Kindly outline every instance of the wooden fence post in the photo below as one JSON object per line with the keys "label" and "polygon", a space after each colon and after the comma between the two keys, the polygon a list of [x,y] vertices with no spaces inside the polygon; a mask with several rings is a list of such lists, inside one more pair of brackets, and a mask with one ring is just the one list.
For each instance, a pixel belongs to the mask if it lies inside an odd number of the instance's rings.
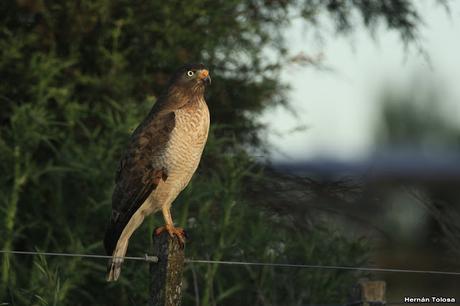
{"label": "wooden fence post", "polygon": [[383,281],[377,281],[361,280],[357,285],[353,287],[350,296],[350,303],[346,305],[357,306],[381,306],[386,304],[385,292],[386,290],[386,283]]}
{"label": "wooden fence post", "polygon": [[164,232],[159,235],[153,235],[154,247],[153,251],[154,255],[158,257],[158,263],[150,263],[150,289],[149,306],[177,306],[181,304],[182,288],[182,277],[184,261],[184,250],[176,237],[172,237],[166,232]]}

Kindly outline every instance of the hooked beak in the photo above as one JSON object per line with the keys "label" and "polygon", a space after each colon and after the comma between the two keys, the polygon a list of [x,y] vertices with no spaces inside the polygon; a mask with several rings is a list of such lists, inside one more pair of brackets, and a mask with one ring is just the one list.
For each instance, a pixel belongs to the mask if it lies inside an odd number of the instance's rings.
{"label": "hooked beak", "polygon": [[209,73],[209,71],[205,69],[199,71],[198,78],[206,85],[210,85],[211,83],[211,79]]}

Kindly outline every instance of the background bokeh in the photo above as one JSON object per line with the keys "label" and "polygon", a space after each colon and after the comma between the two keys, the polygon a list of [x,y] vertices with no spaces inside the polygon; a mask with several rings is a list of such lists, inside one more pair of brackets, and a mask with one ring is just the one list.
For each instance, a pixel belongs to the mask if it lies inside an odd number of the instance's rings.
{"label": "background bokeh", "polygon": [[[458,271],[455,260],[458,250],[459,228],[456,224],[459,216],[458,205],[458,185],[460,177],[460,88],[456,85],[459,79],[460,63],[458,56],[460,44],[456,38],[460,33],[458,4],[452,2],[449,13],[435,8],[431,2],[421,2],[416,4],[425,22],[420,29],[422,50],[408,50],[398,39],[397,33],[386,31],[381,28],[371,37],[363,27],[347,37],[322,39],[312,43],[312,31],[299,22],[293,24],[288,33],[293,49],[320,59],[322,69],[304,69],[293,66],[286,68],[283,78],[293,86],[289,97],[295,109],[295,115],[281,108],[267,111],[262,120],[269,124],[268,140],[272,145],[272,159],[283,168],[308,176],[316,175],[327,180],[352,178],[368,191],[364,202],[356,205],[351,214],[350,206],[338,208],[339,212],[366,220],[376,228],[370,232],[368,228],[358,227],[352,231],[349,220],[341,225],[344,231],[371,234],[378,243],[374,257],[380,266]],[[388,280],[388,301],[402,301],[405,296],[441,295],[450,296],[459,292],[460,281],[454,277],[386,274],[378,277]]]}

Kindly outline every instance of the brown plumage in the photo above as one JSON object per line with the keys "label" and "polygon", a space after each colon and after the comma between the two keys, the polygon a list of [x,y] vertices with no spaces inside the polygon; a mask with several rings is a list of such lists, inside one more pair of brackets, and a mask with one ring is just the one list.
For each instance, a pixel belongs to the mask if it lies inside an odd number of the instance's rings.
{"label": "brown plumage", "polygon": [[170,206],[180,192],[186,187],[198,165],[207,139],[209,128],[209,112],[203,96],[206,84],[210,83],[210,77],[207,69],[201,64],[189,64],[179,69],[172,77],[165,91],[160,97],[147,116],[132,134],[129,144],[120,162],[119,168],[116,174],[116,183],[112,198],[112,215],[105,236],[104,243],[107,253],[113,257],[109,262],[107,281],[113,281],[118,279],[121,267],[131,235],[138,227],[146,216],[161,209],[165,220],[165,225],[159,232],[164,230],[177,237],[184,243],[183,229],[174,227],[170,212]]}

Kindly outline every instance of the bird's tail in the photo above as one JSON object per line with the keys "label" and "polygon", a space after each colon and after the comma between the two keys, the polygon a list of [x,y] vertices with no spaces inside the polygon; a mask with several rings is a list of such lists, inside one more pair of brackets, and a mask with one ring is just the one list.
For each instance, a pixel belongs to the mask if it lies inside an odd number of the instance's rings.
{"label": "bird's tail", "polygon": [[121,268],[127,248],[127,245],[123,245],[123,243],[120,247],[120,242],[115,249],[111,259],[109,259],[107,273],[107,281],[116,281],[119,277],[121,270]]}
{"label": "bird's tail", "polygon": [[123,243],[120,241],[121,231],[121,226],[114,222],[109,222],[105,235],[104,240],[104,244],[107,254],[113,256],[108,262],[107,273],[107,281],[116,281],[120,274],[123,261],[127,248],[127,243]]}

